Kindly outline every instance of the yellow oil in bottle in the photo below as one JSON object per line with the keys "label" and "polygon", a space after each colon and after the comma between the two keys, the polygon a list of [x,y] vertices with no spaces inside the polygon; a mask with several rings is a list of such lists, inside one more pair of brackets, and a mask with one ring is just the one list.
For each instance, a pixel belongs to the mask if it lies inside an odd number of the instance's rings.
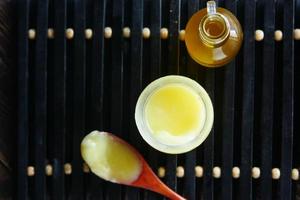
{"label": "yellow oil in bottle", "polygon": [[161,143],[173,145],[178,144],[185,143],[198,135],[202,128],[205,120],[205,110],[203,102],[201,98],[197,93],[187,86],[181,84],[173,83],[171,84],[167,84],[153,92],[153,93],[149,98],[146,105],[145,110],[145,115],[147,123],[154,137],[158,139]]}
{"label": "yellow oil in bottle", "polygon": [[[223,8],[216,8],[213,1],[208,1],[208,7],[200,10],[192,16],[187,25],[185,31],[185,41],[187,49],[190,55],[195,61],[204,66],[209,67],[217,67],[222,66],[230,62],[237,54],[241,46],[243,38],[243,35],[241,27],[236,17],[232,13],[227,10]],[[212,12],[208,11],[211,9],[212,6]]]}
{"label": "yellow oil in bottle", "polygon": [[88,165],[93,173],[106,180],[114,182],[123,183],[130,183],[134,181],[138,178],[140,174],[142,169],[142,165],[141,161],[134,151],[125,144],[116,139],[111,135],[105,132],[93,131],[84,138],[81,144],[81,153],[84,160]]}

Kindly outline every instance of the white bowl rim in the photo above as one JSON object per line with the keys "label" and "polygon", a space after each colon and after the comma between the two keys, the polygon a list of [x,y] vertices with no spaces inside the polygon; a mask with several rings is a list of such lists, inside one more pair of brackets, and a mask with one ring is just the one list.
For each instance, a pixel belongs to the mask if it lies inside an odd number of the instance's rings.
{"label": "white bowl rim", "polygon": [[[162,152],[172,154],[176,154],[185,153],[194,149],[204,142],[204,141],[208,136],[212,128],[214,119],[214,112],[212,103],[210,98],[208,94],[202,86],[197,82],[187,77],[179,75],[169,75],[157,79],[152,82],[144,89],[140,95],[136,104],[135,111],[135,121],[140,134],[145,141],[151,146],[156,149]],[[144,108],[148,98],[155,90],[159,88],[168,84],[172,84],[173,83],[183,84],[194,90],[199,95],[203,102],[206,112],[206,117],[203,128],[195,139],[181,145],[168,145],[158,142],[158,140],[152,136],[151,132],[148,127],[144,121]]]}

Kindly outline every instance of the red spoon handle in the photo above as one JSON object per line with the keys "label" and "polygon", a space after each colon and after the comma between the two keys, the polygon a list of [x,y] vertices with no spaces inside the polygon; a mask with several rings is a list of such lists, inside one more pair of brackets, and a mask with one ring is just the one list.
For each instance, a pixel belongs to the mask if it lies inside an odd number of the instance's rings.
{"label": "red spoon handle", "polygon": [[134,182],[131,185],[147,189],[161,194],[173,200],[185,200],[185,198],[179,195],[164,184],[154,173],[146,163],[147,162],[143,162],[143,169],[141,174],[139,178]]}
{"label": "red spoon handle", "polygon": [[152,188],[148,188],[151,190],[155,192],[157,192],[173,200],[185,200],[185,198],[184,198],[172,190],[164,184],[162,182],[156,187]]}

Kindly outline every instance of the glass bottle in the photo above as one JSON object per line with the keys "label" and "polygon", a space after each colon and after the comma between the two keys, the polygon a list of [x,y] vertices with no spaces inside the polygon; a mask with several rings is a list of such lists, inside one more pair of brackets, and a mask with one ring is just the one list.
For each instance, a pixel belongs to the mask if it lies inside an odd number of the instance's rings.
{"label": "glass bottle", "polygon": [[237,54],[241,46],[243,38],[243,34],[241,26],[239,22],[235,16],[229,11],[225,9],[220,7],[216,8],[216,4],[215,1],[207,1],[207,8],[202,9],[193,15],[187,24],[186,28],[185,41],[187,49],[191,57],[198,63],[204,66],[209,67],[219,67],[224,65],[230,62]]}

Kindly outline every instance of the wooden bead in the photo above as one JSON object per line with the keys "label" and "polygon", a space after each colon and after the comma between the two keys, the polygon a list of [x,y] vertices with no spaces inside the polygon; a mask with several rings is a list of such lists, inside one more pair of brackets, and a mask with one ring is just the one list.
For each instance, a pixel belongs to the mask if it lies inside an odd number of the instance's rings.
{"label": "wooden bead", "polygon": [[47,176],[51,176],[53,173],[53,169],[52,165],[48,164],[47,164],[45,168],[45,172]]}
{"label": "wooden bead", "polygon": [[158,176],[161,178],[165,177],[165,174],[166,172],[164,167],[159,167],[158,170]]}
{"label": "wooden bead", "polygon": [[88,173],[90,172],[90,170],[89,166],[85,163],[83,163],[83,172]]}
{"label": "wooden bead", "polygon": [[252,176],[254,179],[258,179],[260,176],[260,168],[256,167],[253,167],[252,170]]}
{"label": "wooden bead", "polygon": [[276,180],[278,180],[280,177],[280,169],[278,168],[273,168],[272,171],[272,178]]}
{"label": "wooden bead", "polygon": [[72,165],[70,163],[66,163],[64,166],[64,170],[66,175],[70,175],[72,172]]}
{"label": "wooden bead", "polygon": [[299,180],[299,170],[295,168],[293,170],[292,168],[291,176],[292,180],[296,180],[295,181]]}
{"label": "wooden bead", "polygon": [[202,177],[203,175],[203,167],[201,166],[196,166],[195,169],[195,176],[198,177]]}
{"label": "wooden bead", "polygon": [[274,33],[274,37],[275,41],[282,41],[283,37],[283,34],[281,30],[276,30]]}
{"label": "wooden bead", "polygon": [[217,166],[213,168],[213,170],[212,174],[214,178],[220,178],[221,176],[221,168]]}
{"label": "wooden bead", "polygon": [[182,166],[178,166],[176,169],[176,176],[180,178],[184,177],[184,168]]}
{"label": "wooden bead", "polygon": [[160,33],[161,40],[162,39],[167,39],[168,37],[168,29],[166,28],[161,28]]}
{"label": "wooden bead", "polygon": [[179,35],[179,39],[182,41],[186,40],[185,39],[185,30],[180,30]]}
{"label": "wooden bead", "polygon": [[93,33],[92,29],[88,28],[89,29],[85,29],[85,38],[87,39],[91,39],[93,37]]}
{"label": "wooden bead", "polygon": [[255,40],[258,41],[262,41],[264,38],[264,32],[261,30],[256,30],[255,33]]}
{"label": "wooden bead", "polygon": [[29,29],[28,32],[28,38],[32,40],[34,40],[36,37],[36,33],[35,29]]}
{"label": "wooden bead", "polygon": [[30,176],[30,177],[35,175],[35,168],[32,166],[28,166],[27,169],[27,175]]}
{"label": "wooden bead", "polygon": [[69,39],[73,39],[74,35],[74,30],[71,28],[67,28],[65,34],[66,34],[66,38]]}
{"label": "wooden bead", "polygon": [[232,177],[236,179],[240,177],[240,168],[238,167],[233,167],[232,172]]}
{"label": "wooden bead", "polygon": [[129,27],[124,27],[123,30],[123,37],[126,38],[130,38],[130,36],[131,32]]}
{"label": "wooden bead", "polygon": [[295,29],[294,32],[294,39],[296,40],[300,40],[300,29],[298,28],[299,29]]}
{"label": "wooden bead", "polygon": [[142,33],[144,39],[146,39],[150,38],[151,33],[149,28],[148,27],[144,27],[146,28],[143,28]]}
{"label": "wooden bead", "polygon": [[104,37],[107,38],[107,39],[112,37],[112,31],[111,27],[105,27],[104,32]]}
{"label": "wooden bead", "polygon": [[47,33],[47,37],[50,39],[54,39],[54,29],[52,28],[48,28]]}

